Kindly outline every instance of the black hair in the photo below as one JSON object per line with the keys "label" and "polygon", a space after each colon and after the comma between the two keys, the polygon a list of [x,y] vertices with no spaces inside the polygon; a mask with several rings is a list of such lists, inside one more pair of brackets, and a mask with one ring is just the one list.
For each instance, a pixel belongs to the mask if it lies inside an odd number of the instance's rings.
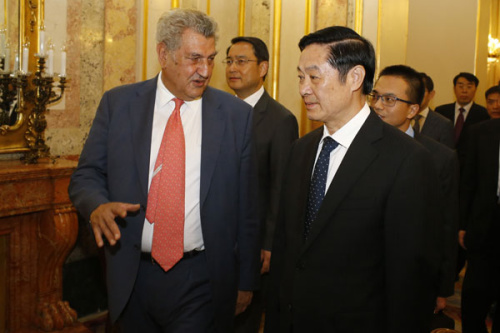
{"label": "black hair", "polygon": [[488,89],[485,93],[485,98],[487,99],[489,95],[494,94],[492,93],[496,93],[500,94],[500,85],[495,85],[497,86],[493,86]]}
{"label": "black hair", "polygon": [[470,73],[466,72],[462,72],[458,74],[458,75],[454,77],[453,82],[454,86],[455,86],[458,79],[462,77],[466,79],[467,81],[472,82],[474,83],[476,87],[479,85],[479,79],[474,75]]}
{"label": "black hair", "polygon": [[366,72],[363,84],[363,94],[368,94],[372,91],[375,68],[375,53],[372,44],[353,30],[349,28],[341,26],[331,26],[309,34],[303,37],[298,44],[302,52],[308,45],[315,44],[324,44],[329,46],[330,50],[328,61],[331,66],[338,71],[341,82],[345,82],[349,70],[358,65],[363,66]]}
{"label": "black hair", "polygon": [[421,72],[420,75],[425,87],[425,88],[428,92],[432,92],[434,89],[434,84],[432,78],[425,73],[423,72]]}
{"label": "black hair", "polygon": [[401,78],[408,84],[408,88],[406,92],[408,96],[410,102],[420,105],[423,99],[425,92],[424,82],[423,81],[420,74],[417,71],[410,67],[405,65],[393,65],[385,68],[380,72],[379,77],[386,76],[396,76]]}

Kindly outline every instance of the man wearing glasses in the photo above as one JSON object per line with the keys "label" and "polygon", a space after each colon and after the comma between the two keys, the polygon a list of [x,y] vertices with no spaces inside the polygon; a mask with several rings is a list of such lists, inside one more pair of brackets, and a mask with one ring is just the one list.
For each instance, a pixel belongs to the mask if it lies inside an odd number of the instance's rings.
{"label": "man wearing glasses", "polygon": [[[436,325],[430,329],[444,327],[437,323],[442,319],[448,319],[441,313],[446,305],[446,298],[454,294],[455,271],[457,247],[458,215],[458,160],[455,152],[444,145],[422,134],[416,132],[410,124],[412,118],[418,114],[424,95],[424,83],[420,74],[410,67],[402,65],[385,67],[381,72],[373,91],[369,96],[371,106],[383,121],[395,127],[414,138],[426,148],[431,154],[438,174],[441,187],[441,196],[442,218],[440,222],[443,229],[443,260],[441,264],[439,289],[434,310]],[[450,319],[452,326],[454,328],[453,320]]]}
{"label": "man wearing glasses", "polygon": [[263,86],[269,67],[269,55],[267,47],[263,41],[254,37],[237,37],[231,40],[231,45],[227,50],[227,57],[222,61],[226,66],[226,77],[228,86],[236,93],[237,97],[245,101],[254,108],[253,119],[253,133],[254,143],[257,154],[261,234],[261,292],[255,292],[251,306],[236,318],[236,332],[258,332],[264,307],[272,243],[277,215],[282,176],[287,160],[291,144],[298,138],[298,125],[295,116],[287,109],[272,98],[265,90]]}
{"label": "man wearing glasses", "polygon": [[371,43],[347,27],[335,26],[320,30],[305,36],[298,42],[301,53],[298,65],[299,91],[304,101],[309,119],[324,122],[323,126],[296,141],[292,147],[284,179],[271,261],[269,302],[266,312],[266,332],[345,332],[366,333],[427,332],[435,302],[440,254],[436,249],[440,233],[437,222],[438,198],[437,177],[429,153],[420,145],[400,131],[383,122],[367,105],[366,96],[371,92],[375,69],[375,53]]}

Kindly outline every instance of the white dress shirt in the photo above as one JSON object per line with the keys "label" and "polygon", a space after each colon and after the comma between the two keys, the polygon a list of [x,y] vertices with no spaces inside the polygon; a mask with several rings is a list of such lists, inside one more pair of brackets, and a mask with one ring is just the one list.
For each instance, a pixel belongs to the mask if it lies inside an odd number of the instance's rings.
{"label": "white dress shirt", "polygon": [[[202,98],[197,100],[185,102],[181,107],[180,113],[182,122],[185,139],[186,158],[185,193],[185,213],[184,236],[184,251],[187,252],[196,249],[203,249],[204,245],[201,227],[200,206],[200,181],[201,159],[202,127]],[[161,80],[161,72],[158,77],[153,122],[151,147],[149,171],[148,192],[150,187],[155,164],[165,128],[168,120],[176,105],[172,100],[175,96],[170,92],[166,88]],[[145,219],[142,238],[141,249],[144,252],[151,252],[152,242],[154,231],[154,224],[150,224],[148,220]]]}
{"label": "white dress shirt", "polygon": [[262,85],[256,92],[244,99],[244,101],[253,107],[255,107],[255,106],[260,99],[264,93],[264,88]]}
{"label": "white dress shirt", "polygon": [[329,136],[340,144],[330,153],[330,159],[326,185],[325,188],[325,195],[336,173],[352,142],[358,133],[360,129],[370,114],[370,110],[366,102],[362,109],[347,123],[332,135],[330,135],[325,124],[324,127],[323,136],[318,147],[316,158],[317,161],[322,148],[325,137]]}

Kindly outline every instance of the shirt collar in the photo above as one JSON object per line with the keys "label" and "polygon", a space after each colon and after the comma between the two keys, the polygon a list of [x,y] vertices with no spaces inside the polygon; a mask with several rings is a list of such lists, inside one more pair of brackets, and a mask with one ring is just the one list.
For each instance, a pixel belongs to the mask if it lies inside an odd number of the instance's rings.
{"label": "shirt collar", "polygon": [[414,138],[415,134],[413,127],[410,125],[406,131],[405,133],[411,137]]}
{"label": "shirt collar", "polygon": [[370,114],[370,109],[366,102],[362,109],[350,120],[342,127],[334,133],[335,134],[330,135],[325,124],[324,127],[322,141],[325,137],[329,136],[331,137],[342,146],[348,149],[350,145],[356,136],[362,126]]}
{"label": "shirt collar", "polygon": [[244,101],[253,107],[255,107],[255,106],[260,99],[264,93],[264,89],[263,84],[256,92],[244,99]]}
{"label": "shirt collar", "polygon": [[456,101],[455,106],[455,111],[458,112],[460,108],[464,108],[466,113],[468,113],[471,107],[472,107],[473,101],[470,102],[470,103],[462,107],[463,106],[460,106]]}
{"label": "shirt collar", "polygon": [[427,118],[428,116],[429,111],[429,107],[426,107],[426,108],[419,112],[419,115],[423,118]]}
{"label": "shirt collar", "polygon": [[[161,79],[161,71],[158,76],[156,100],[157,105],[161,109],[165,107],[170,103],[173,105],[175,105],[172,99],[176,97],[168,90]],[[194,109],[198,107],[201,108],[201,104],[202,98],[200,98],[190,101],[184,101],[184,105],[191,109]],[[184,108],[181,107],[181,113]]]}

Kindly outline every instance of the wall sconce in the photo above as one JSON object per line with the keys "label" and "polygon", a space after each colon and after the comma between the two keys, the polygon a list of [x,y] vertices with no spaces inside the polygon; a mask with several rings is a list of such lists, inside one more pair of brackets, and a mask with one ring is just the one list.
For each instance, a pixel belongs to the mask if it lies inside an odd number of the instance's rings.
{"label": "wall sconce", "polygon": [[488,63],[493,63],[498,62],[499,58],[500,58],[500,43],[499,39],[493,38],[490,34],[488,37]]}

